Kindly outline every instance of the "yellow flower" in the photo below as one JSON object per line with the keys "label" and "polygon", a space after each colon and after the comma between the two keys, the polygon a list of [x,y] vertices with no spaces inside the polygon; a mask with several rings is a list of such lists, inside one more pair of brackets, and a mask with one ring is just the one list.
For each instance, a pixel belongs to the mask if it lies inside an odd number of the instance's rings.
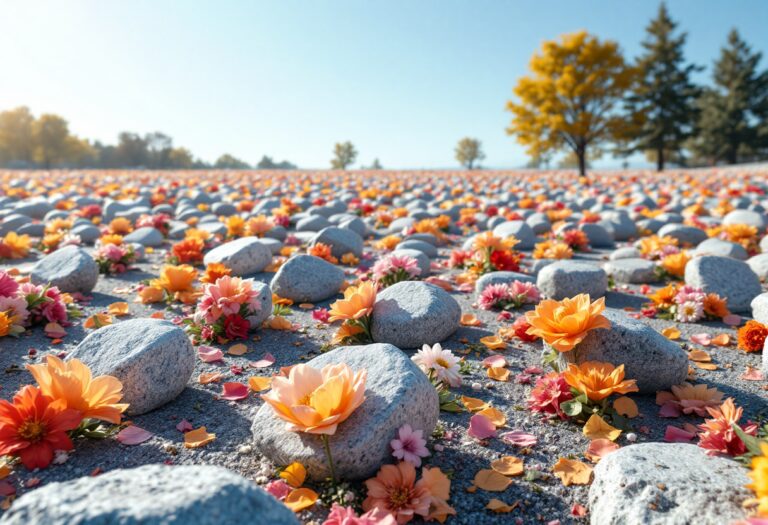
{"label": "yellow flower", "polygon": [[568,368],[563,374],[565,381],[572,387],[585,395],[592,401],[600,401],[615,393],[625,394],[638,391],[635,380],[624,380],[624,364],[616,367],[609,363],[590,361],[579,365],[569,364]]}
{"label": "yellow flower", "polygon": [[758,515],[764,517],[768,517],[768,443],[762,442],[760,446],[762,454],[754,457],[751,462],[751,472],[748,474],[752,481],[747,487],[755,492],[758,499],[759,497]]}
{"label": "yellow flower", "polygon": [[514,248],[520,241],[513,236],[503,238],[496,236],[490,231],[487,231],[478,235],[474,238],[473,247],[474,250],[483,250],[487,249],[494,250],[505,250]]}
{"label": "yellow flower", "polygon": [[109,232],[113,234],[119,234],[124,235],[129,233],[134,229],[131,223],[126,217],[119,217],[112,220],[109,225]]}
{"label": "yellow flower", "polygon": [[91,371],[85,364],[75,358],[65,362],[52,355],[47,355],[45,364],[27,365],[28,370],[38,384],[42,393],[56,400],[65,400],[66,408],[78,410],[84,418],[93,418],[116,424],[120,423],[122,413],[127,409],[129,405],[119,403],[122,397],[122,383],[114,377],[106,375],[93,378]]}
{"label": "yellow flower", "polygon": [[377,290],[375,282],[370,281],[366,281],[357,286],[351,286],[346,289],[344,293],[344,299],[335,302],[331,305],[329,321],[333,322],[337,320],[356,320],[368,315],[372,312],[376,297]]}
{"label": "yellow flower", "polygon": [[275,376],[272,381],[272,388],[270,392],[261,396],[263,400],[271,405],[277,417],[287,422],[286,428],[291,431],[299,431],[314,434],[334,435],[338,425],[347,419],[365,400],[365,385],[367,373],[364,369],[355,373],[348,365],[343,364],[326,365],[321,371],[305,364],[300,364],[291,368],[288,377]]}
{"label": "yellow flower", "polygon": [[533,256],[536,259],[569,259],[573,257],[573,249],[567,244],[562,242],[552,241],[546,241],[536,244],[534,249]]}
{"label": "yellow flower", "polygon": [[17,259],[21,259],[27,256],[31,247],[31,240],[28,234],[19,235],[15,232],[8,232],[0,242],[0,258]]}
{"label": "yellow flower", "polygon": [[227,229],[227,237],[238,237],[243,235],[245,231],[245,221],[241,216],[234,215],[221,220],[226,225]]}
{"label": "yellow flower", "polygon": [[589,294],[580,294],[573,298],[566,298],[561,301],[549,300],[541,301],[536,307],[534,311],[526,313],[526,319],[531,326],[527,331],[527,335],[535,335],[540,337],[557,351],[566,352],[571,350],[584,339],[589,331],[598,328],[610,328],[610,322],[602,314],[605,308],[604,297],[591,303]]}

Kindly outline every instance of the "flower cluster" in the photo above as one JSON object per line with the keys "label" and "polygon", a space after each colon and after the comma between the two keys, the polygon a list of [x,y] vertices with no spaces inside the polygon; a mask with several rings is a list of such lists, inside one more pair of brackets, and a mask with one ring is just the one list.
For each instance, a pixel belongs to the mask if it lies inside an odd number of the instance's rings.
{"label": "flower cluster", "polygon": [[652,302],[644,311],[645,315],[651,317],[655,316],[661,318],[687,323],[695,323],[702,319],[713,320],[719,320],[731,314],[727,307],[727,300],[714,293],[705,293],[699,288],[681,284],[671,284],[648,295]]}
{"label": "flower cluster", "polygon": [[17,282],[13,277],[4,271],[0,271],[0,337],[9,335],[17,336],[33,325],[55,323],[61,326],[69,323],[70,318],[80,317],[81,313],[69,295],[61,293],[57,287],[37,285],[28,282],[22,283]]}
{"label": "flower cluster", "polygon": [[129,406],[118,402],[122,399],[122,383],[112,376],[93,377],[89,368],[77,359],[64,362],[54,356],[48,355],[45,364],[26,366],[39,386],[26,385],[15,394],[12,401],[0,400],[0,456],[7,455],[18,457],[26,469],[45,468],[52,462],[56,450],[70,451],[74,446],[71,438],[80,428],[91,427],[94,420],[115,424],[120,424],[122,414]]}
{"label": "flower cluster", "polygon": [[561,242],[569,246],[572,250],[584,252],[589,250],[589,239],[584,231],[576,229],[566,229],[557,237]]}
{"label": "flower cluster", "polygon": [[451,267],[466,269],[476,276],[495,271],[518,271],[520,268],[519,264],[523,255],[513,249],[520,241],[513,236],[502,238],[495,235],[490,231],[475,235],[471,250],[457,251],[451,254]]}
{"label": "flower cluster", "polygon": [[382,289],[398,282],[412,280],[421,275],[421,270],[416,259],[407,255],[388,254],[379,259],[372,267],[372,276]]}
{"label": "flower cluster", "polygon": [[763,350],[765,343],[766,337],[768,337],[768,327],[757,321],[753,320],[749,320],[745,325],[738,330],[737,337],[737,344],[738,348],[748,353],[759,352]]}
{"label": "flower cluster", "polygon": [[93,256],[99,267],[99,272],[103,274],[118,274],[127,271],[132,263],[136,262],[136,255],[133,246],[124,244],[115,244],[109,243],[107,244],[102,244],[94,251]]}
{"label": "flower cluster", "polygon": [[171,218],[168,214],[163,213],[151,214],[153,215],[145,214],[140,216],[135,222],[135,228],[151,227],[160,231],[165,236],[167,236],[170,228]]}
{"label": "flower cluster", "polygon": [[565,242],[548,240],[536,244],[534,248],[533,255],[534,259],[571,259],[574,255],[572,247]]}
{"label": "flower cluster", "polygon": [[519,308],[526,304],[536,304],[540,299],[540,294],[538,288],[532,283],[515,280],[511,283],[490,284],[481,293],[478,300],[478,305],[481,309],[488,310],[495,308],[506,310]]}
{"label": "flower cluster", "polygon": [[4,236],[0,241],[0,259],[22,259],[28,256],[31,247],[31,239],[27,234],[19,235],[15,232],[11,231]]}
{"label": "flower cluster", "polygon": [[205,284],[195,312],[192,316],[184,320],[189,332],[194,335],[196,342],[203,342],[207,343],[246,338],[250,329],[254,323],[254,317],[261,309],[259,292],[253,289],[254,281],[226,275],[217,279],[214,283]]}
{"label": "flower cluster", "polygon": [[665,236],[651,235],[653,236],[644,237],[640,239],[637,245],[640,253],[642,257],[651,260],[661,260],[667,256],[679,253],[678,242],[676,238],[669,236]]}
{"label": "flower cluster", "polygon": [[333,264],[337,264],[339,262],[337,258],[332,255],[332,249],[330,245],[321,242],[317,242],[312,246],[308,248],[308,254],[312,255],[325,260]]}
{"label": "flower cluster", "polygon": [[199,293],[193,284],[199,273],[190,265],[183,264],[181,265],[166,265],[162,267],[158,278],[150,280],[146,285],[139,289],[137,300],[145,304],[166,301],[180,301],[186,304],[195,304]]}
{"label": "flower cluster", "polygon": [[756,226],[745,224],[729,224],[727,225],[717,226],[707,229],[706,232],[709,237],[713,237],[740,244],[751,256],[760,252],[758,245],[759,238],[758,234],[758,230]]}

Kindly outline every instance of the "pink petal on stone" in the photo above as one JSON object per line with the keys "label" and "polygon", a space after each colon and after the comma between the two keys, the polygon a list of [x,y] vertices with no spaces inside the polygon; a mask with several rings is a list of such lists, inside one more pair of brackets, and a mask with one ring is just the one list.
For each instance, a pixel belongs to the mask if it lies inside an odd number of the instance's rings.
{"label": "pink petal on stone", "polygon": [[493,423],[486,416],[479,414],[475,414],[470,420],[468,432],[469,435],[478,439],[484,439],[496,436],[496,429]]}
{"label": "pink petal on stone", "polygon": [[503,355],[492,355],[486,358],[482,361],[482,365],[487,368],[490,367],[497,367],[502,368],[506,366],[507,362]]}
{"label": "pink petal on stone", "polygon": [[544,374],[544,370],[541,368],[537,366],[532,366],[524,369],[524,373],[534,375]]}
{"label": "pink petal on stone", "polygon": [[746,371],[739,378],[743,380],[754,381],[760,381],[764,379],[762,372],[759,369],[749,366],[748,365]]}
{"label": "pink petal on stone", "polygon": [[222,351],[216,348],[204,345],[198,346],[198,354],[200,358],[203,362],[210,363],[220,361],[222,360],[224,355]]}
{"label": "pink petal on stone", "polygon": [[512,431],[503,434],[499,437],[503,440],[508,443],[516,446],[525,447],[533,446],[537,443],[537,439],[534,435],[520,431]]}
{"label": "pink petal on stone", "polygon": [[681,416],[681,412],[680,407],[676,403],[670,402],[665,402],[661,407],[659,413],[659,417],[668,418],[675,418]]}
{"label": "pink petal on stone", "polygon": [[236,382],[227,382],[223,384],[223,388],[220,397],[227,400],[236,401],[247,398],[249,393],[249,388],[244,384]]}
{"label": "pink petal on stone", "polygon": [[249,364],[250,367],[257,368],[263,368],[271,366],[275,363],[275,357],[271,353],[267,353],[263,358],[257,361],[251,362]]}
{"label": "pink petal on stone", "polygon": [[184,433],[193,430],[193,426],[190,422],[185,419],[181,419],[183,420],[177,424],[176,427],[177,430]]}
{"label": "pink petal on stone", "polygon": [[687,431],[677,427],[669,425],[666,429],[664,439],[664,441],[668,442],[672,442],[687,443],[695,438],[696,434]]}
{"label": "pink petal on stone", "polygon": [[154,434],[135,425],[131,425],[123,429],[116,435],[116,439],[124,445],[138,445],[152,438]]}
{"label": "pink petal on stone", "polygon": [[730,314],[722,318],[724,324],[730,326],[738,326],[742,323],[742,318],[739,316],[735,314]]}
{"label": "pink petal on stone", "polygon": [[704,346],[709,346],[711,343],[711,336],[706,333],[698,333],[700,334],[695,334],[690,337],[690,340],[692,343]]}

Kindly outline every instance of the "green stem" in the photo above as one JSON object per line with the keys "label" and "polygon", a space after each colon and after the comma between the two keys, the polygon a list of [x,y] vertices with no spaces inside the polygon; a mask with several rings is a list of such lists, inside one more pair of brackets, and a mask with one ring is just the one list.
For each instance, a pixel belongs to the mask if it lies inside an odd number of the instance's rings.
{"label": "green stem", "polygon": [[328,435],[322,434],[320,436],[323,443],[324,448],[325,452],[328,462],[332,480],[334,487],[337,483],[334,464],[330,448],[329,440]]}

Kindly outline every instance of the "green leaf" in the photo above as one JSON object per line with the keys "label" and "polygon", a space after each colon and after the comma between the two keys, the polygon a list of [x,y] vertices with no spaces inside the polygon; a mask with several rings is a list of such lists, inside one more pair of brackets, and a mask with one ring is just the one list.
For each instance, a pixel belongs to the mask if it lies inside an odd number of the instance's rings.
{"label": "green leaf", "polygon": [[559,406],[565,414],[571,417],[578,416],[582,411],[583,407],[582,403],[575,399],[564,402]]}
{"label": "green leaf", "polygon": [[746,434],[743,430],[738,424],[734,423],[732,427],[734,431],[737,435],[744,443],[748,451],[753,455],[761,455],[760,440],[753,436]]}

